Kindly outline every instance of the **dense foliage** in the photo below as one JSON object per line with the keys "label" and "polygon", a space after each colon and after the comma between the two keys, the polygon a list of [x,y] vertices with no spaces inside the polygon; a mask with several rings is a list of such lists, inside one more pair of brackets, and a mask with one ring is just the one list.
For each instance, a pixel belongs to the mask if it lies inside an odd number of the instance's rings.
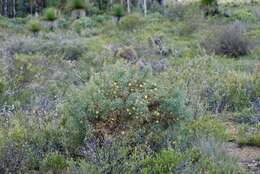
{"label": "dense foliage", "polygon": [[[177,3],[173,5],[167,2],[133,1],[119,2],[74,0],[70,1],[59,0],[31,1],[8,1],[8,8],[1,8],[0,27],[0,174],[34,173],[75,174],[87,173],[94,174],[170,174],[175,173],[194,174],[244,174],[260,170],[256,156],[260,146],[260,58],[260,18],[258,2],[243,4],[211,0],[188,3]],[[249,155],[241,154],[242,148],[249,149]],[[1,5],[5,7],[7,1],[1,1]],[[12,19],[3,16],[16,17]]]}

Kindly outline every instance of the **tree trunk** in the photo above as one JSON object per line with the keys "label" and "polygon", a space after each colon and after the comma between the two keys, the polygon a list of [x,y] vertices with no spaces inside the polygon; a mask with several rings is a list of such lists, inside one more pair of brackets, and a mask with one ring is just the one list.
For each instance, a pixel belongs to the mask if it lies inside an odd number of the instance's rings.
{"label": "tree trunk", "polygon": [[8,16],[8,0],[4,0],[3,3],[3,14],[4,16]]}
{"label": "tree trunk", "polygon": [[16,0],[13,0],[13,18],[17,17],[16,16]]}
{"label": "tree trunk", "polygon": [[144,16],[148,15],[147,14],[147,0],[143,0],[143,4]]}
{"label": "tree trunk", "polygon": [[130,0],[127,0],[127,11],[129,15],[131,13],[130,4]]}

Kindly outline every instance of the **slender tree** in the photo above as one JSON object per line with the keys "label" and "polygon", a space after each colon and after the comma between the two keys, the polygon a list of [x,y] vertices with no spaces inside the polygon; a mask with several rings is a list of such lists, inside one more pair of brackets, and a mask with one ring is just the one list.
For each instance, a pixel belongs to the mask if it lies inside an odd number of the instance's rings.
{"label": "slender tree", "polygon": [[8,0],[3,0],[3,16],[8,16]]}
{"label": "slender tree", "polygon": [[13,0],[13,5],[12,3],[13,6],[12,8],[13,10],[12,9],[13,15],[14,19],[16,16],[16,0]]}
{"label": "slender tree", "polygon": [[127,11],[129,15],[131,12],[130,4],[130,0],[127,0]]}
{"label": "slender tree", "polygon": [[148,15],[147,14],[147,0],[143,0],[143,4],[144,16]]}

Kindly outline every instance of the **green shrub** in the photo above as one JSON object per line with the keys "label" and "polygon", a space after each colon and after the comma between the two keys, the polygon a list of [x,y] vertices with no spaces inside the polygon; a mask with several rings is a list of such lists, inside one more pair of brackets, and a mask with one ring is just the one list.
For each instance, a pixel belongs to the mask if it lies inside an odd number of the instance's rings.
{"label": "green shrub", "polygon": [[46,156],[41,163],[41,166],[42,170],[46,172],[53,171],[54,173],[61,172],[65,169],[66,169],[67,165],[66,160],[63,156],[57,153],[50,153],[46,155]]}
{"label": "green shrub", "polygon": [[120,4],[115,4],[114,6],[113,4],[112,11],[112,15],[117,18],[117,22],[119,22],[122,16],[123,17],[125,15],[125,11],[123,6]]}
{"label": "green shrub", "polygon": [[244,22],[253,22],[257,21],[257,17],[255,16],[254,16],[253,12],[247,9],[240,9],[235,11],[234,11],[232,15],[231,16],[231,20],[235,21],[238,20]]}
{"label": "green shrub", "polygon": [[122,19],[119,24],[119,28],[126,31],[133,31],[142,27],[144,23],[144,19],[141,16],[137,15],[130,15],[128,16],[127,16],[123,18]]}
{"label": "green shrub", "polygon": [[48,21],[55,21],[57,18],[57,13],[56,9],[52,8],[47,8],[46,10],[45,8],[44,15],[44,19]]}
{"label": "green shrub", "polygon": [[69,2],[69,6],[72,10],[85,9],[86,7],[85,1],[83,0],[70,0]]}
{"label": "green shrub", "polygon": [[27,26],[29,30],[30,31],[34,33],[36,33],[40,32],[41,28],[41,23],[37,20],[32,20],[28,22]]}
{"label": "green shrub", "polygon": [[251,95],[247,90],[247,85],[250,84],[250,80],[246,77],[247,76],[242,74],[242,75],[235,72],[229,72],[228,76],[226,80],[226,93],[227,93],[229,109],[234,110],[238,110],[240,111],[244,108],[246,108],[250,106],[250,103]]}
{"label": "green shrub", "polygon": [[96,15],[98,16],[94,16],[94,20],[98,23],[102,24],[110,20],[111,20],[111,16],[105,15]]}
{"label": "green shrub", "polygon": [[192,133],[193,134],[198,137],[206,136],[207,137],[213,137],[218,138],[223,140],[227,138],[227,133],[225,132],[225,128],[223,124],[219,121],[215,119],[208,117],[199,117],[199,118],[194,120],[190,123],[189,123],[187,127]]}
{"label": "green shrub", "polygon": [[19,85],[31,82],[34,78],[39,69],[39,67],[36,67],[34,66],[37,60],[36,60],[35,56],[33,56],[22,54],[18,54],[16,55],[15,56],[14,61],[13,63],[15,68],[11,75],[15,81],[16,85],[20,84]]}
{"label": "green shrub", "polygon": [[174,173],[177,171],[177,167],[179,167],[184,160],[185,155],[174,150],[162,150],[162,151],[149,158],[148,156],[148,158],[144,160],[144,166],[142,169],[142,174],[148,174],[152,173],[155,174],[169,174]]}
{"label": "green shrub", "polygon": [[255,128],[244,126],[245,127],[240,128],[238,133],[237,140],[238,144],[242,146],[245,145],[256,146],[260,146],[260,128],[259,126]]}
{"label": "green shrub", "polygon": [[194,173],[227,174],[242,174],[243,172],[238,166],[235,161],[227,156],[221,148],[216,142],[209,140],[201,139],[199,143],[194,144],[193,148],[190,148],[185,151],[180,151],[172,149],[163,150],[141,161],[142,167],[141,174],[161,174],[184,173]]}
{"label": "green shrub", "polygon": [[[97,73],[92,77],[88,83],[88,85],[76,93],[72,93],[69,101],[63,108],[62,114],[63,116],[63,124],[65,128],[70,130],[69,132],[75,134],[68,137],[76,136],[74,138],[70,138],[78,141],[79,144],[85,138],[86,129],[91,131],[90,127],[94,127],[96,131],[104,135],[109,131],[111,135],[119,135],[126,130],[121,130],[120,125],[126,125],[123,127],[135,127],[132,129],[139,129],[144,127],[144,125],[154,124],[158,127],[162,126],[162,131],[167,128],[178,124],[180,120],[188,119],[190,115],[186,108],[184,98],[179,91],[174,88],[166,88],[158,79],[153,77],[149,70],[141,71],[136,67],[129,67],[121,63],[116,63],[118,64],[105,67],[104,72]],[[112,130],[108,130],[110,126]]]}
{"label": "green shrub", "polygon": [[91,18],[89,17],[81,17],[81,18],[77,20],[72,23],[72,26],[76,32],[80,33],[80,31],[81,31],[88,28],[93,28],[97,26],[97,22]]}
{"label": "green shrub", "polygon": [[183,20],[186,14],[188,8],[187,5],[181,4],[183,3],[178,3],[178,4],[171,6],[167,8],[166,8],[165,12],[165,16],[171,20],[171,21],[182,20]]}
{"label": "green shrub", "polygon": [[80,60],[78,59],[82,56],[83,52],[82,48],[80,47],[68,46],[63,48],[64,59],[67,60],[73,61],[76,60]]}

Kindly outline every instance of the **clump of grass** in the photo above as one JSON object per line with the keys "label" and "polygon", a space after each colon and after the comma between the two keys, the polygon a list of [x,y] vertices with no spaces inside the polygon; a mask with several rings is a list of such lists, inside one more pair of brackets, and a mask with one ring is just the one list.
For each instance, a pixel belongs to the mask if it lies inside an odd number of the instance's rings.
{"label": "clump of grass", "polygon": [[260,144],[260,128],[259,126],[255,128],[244,127],[240,128],[239,133],[238,131],[238,136],[237,140],[238,144],[242,146],[246,145],[253,146],[258,146],[259,148]]}

